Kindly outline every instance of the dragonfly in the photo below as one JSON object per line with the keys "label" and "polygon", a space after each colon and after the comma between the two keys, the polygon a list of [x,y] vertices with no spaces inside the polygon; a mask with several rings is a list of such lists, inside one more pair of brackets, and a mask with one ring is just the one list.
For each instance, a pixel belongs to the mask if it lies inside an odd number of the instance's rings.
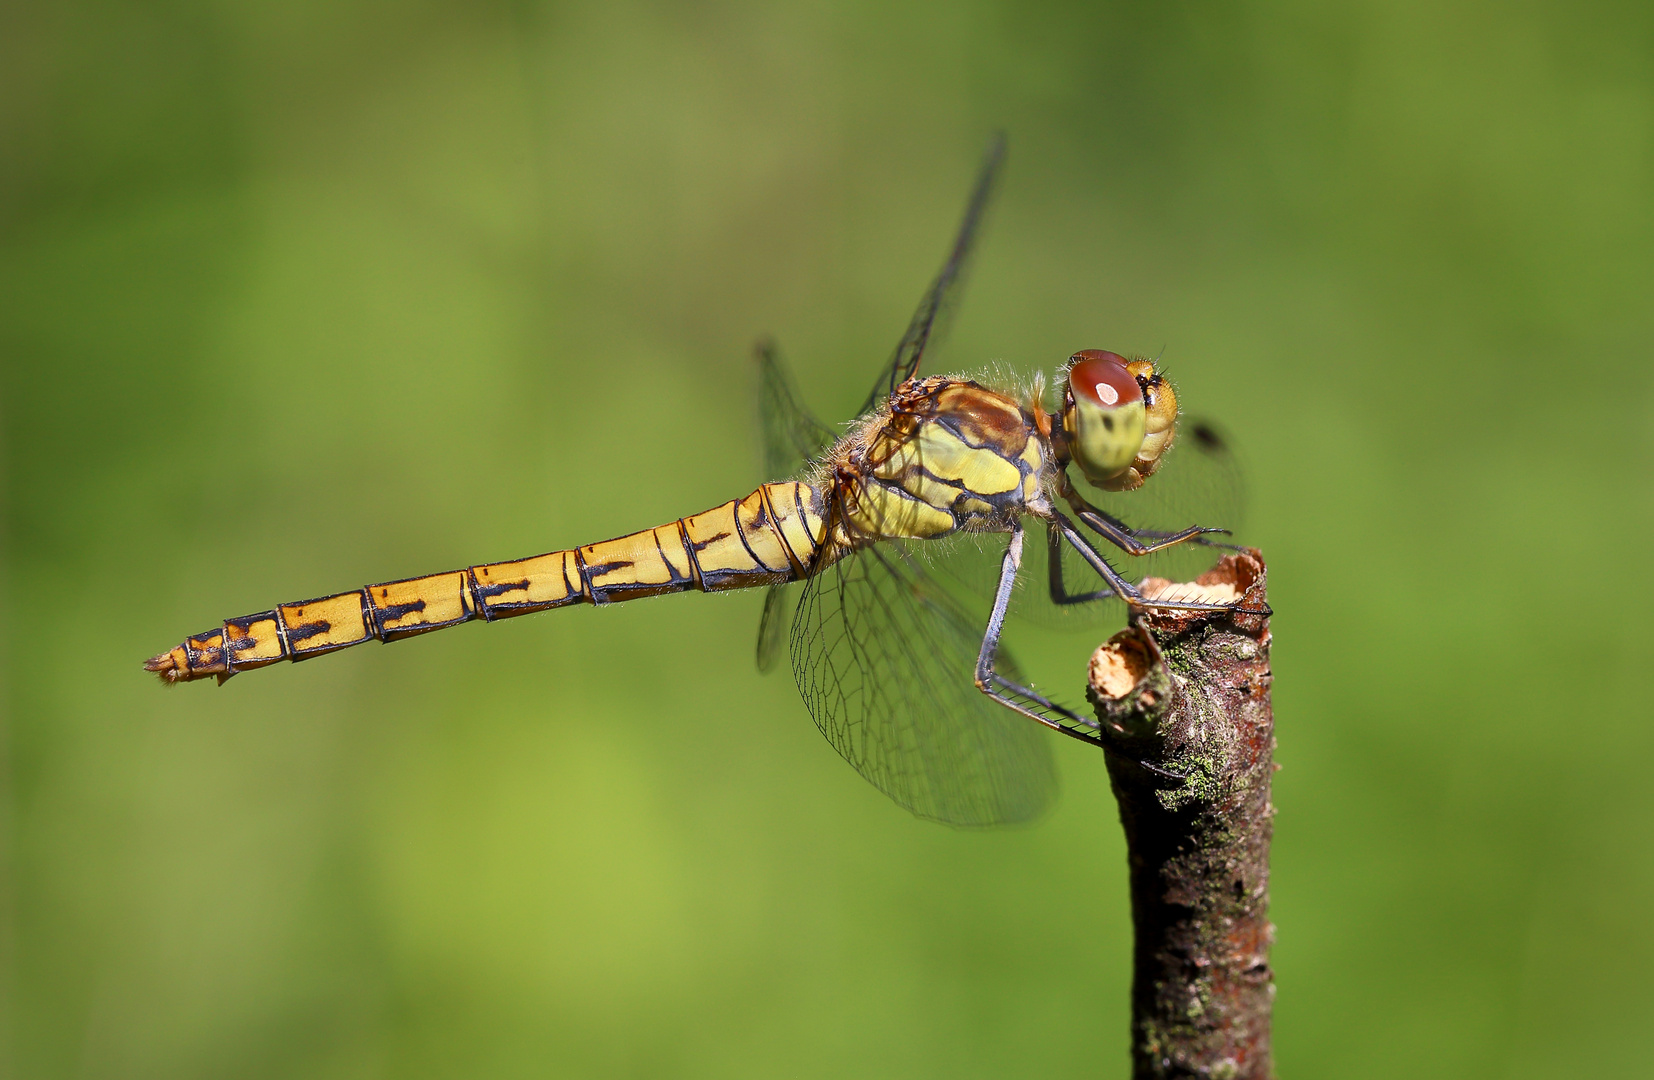
{"label": "dragonfly", "polygon": [[[1061,369],[1049,402],[1042,376],[1019,389],[972,378],[920,374],[921,361],[952,311],[1005,158],[1003,137],[989,147],[948,256],[854,419],[835,429],[806,410],[773,344],[759,345],[761,420],[767,470],[774,479],[717,507],[626,536],[535,556],[377,584],[233,618],[145,662],[166,683],[229,677],[277,662],[305,660],[369,641],[392,642],[476,620],[490,622],[575,604],[602,605],[678,592],[765,589],[756,656],[760,670],[773,667],[785,637],[797,688],[817,726],[842,756],[878,789],[919,817],[962,827],[1028,821],[1045,813],[1057,789],[1051,730],[1113,751],[1099,721],[1039,691],[1021,674],[1001,640],[1021,577],[1043,563],[1044,607],[1059,612],[1157,608],[1198,612],[1247,611],[1245,598],[1210,587],[1158,588],[1114,565],[1152,565],[1159,554],[1229,547],[1224,522],[1158,517],[1176,501],[1131,503],[1155,488],[1162,465],[1228,460],[1226,444],[1209,425],[1191,424],[1179,440],[1179,401],[1156,360],[1097,349],[1075,351]],[[1234,494],[1233,475],[1206,486],[1218,495]]]}

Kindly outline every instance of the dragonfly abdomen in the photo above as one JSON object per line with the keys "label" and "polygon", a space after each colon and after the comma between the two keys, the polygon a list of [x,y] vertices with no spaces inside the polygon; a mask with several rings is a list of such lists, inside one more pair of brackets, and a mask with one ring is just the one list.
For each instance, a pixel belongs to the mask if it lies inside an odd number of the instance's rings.
{"label": "dragonfly abdomen", "polygon": [[372,640],[389,642],[481,618],[484,622],[577,603],[602,604],[689,590],[710,592],[783,583],[801,578],[813,565],[824,534],[822,500],[816,489],[799,481],[766,484],[745,497],[661,526],[603,542],[504,563],[480,565],[419,578],[383,583],[230,620],[146,662],[145,667],[170,683],[215,676],[222,682],[236,673],[284,660],[302,660]]}

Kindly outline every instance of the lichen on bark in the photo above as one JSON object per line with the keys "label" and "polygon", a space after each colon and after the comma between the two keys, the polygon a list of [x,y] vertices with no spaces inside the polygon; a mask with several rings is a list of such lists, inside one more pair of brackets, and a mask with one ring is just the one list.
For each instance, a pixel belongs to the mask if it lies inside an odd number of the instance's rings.
{"label": "lichen on bark", "polygon": [[[1243,610],[1213,614],[1146,608],[1092,657],[1088,694],[1105,729],[1109,771],[1127,840],[1134,928],[1132,1049],[1134,1078],[1201,1077],[1217,1080],[1267,1080],[1273,1075],[1269,1033],[1275,986],[1267,955],[1275,933],[1267,918],[1269,849],[1272,833],[1273,734],[1265,564],[1257,551],[1245,550],[1225,557],[1192,586],[1214,598],[1240,596]],[[1190,595],[1191,585],[1145,582],[1145,596]]]}

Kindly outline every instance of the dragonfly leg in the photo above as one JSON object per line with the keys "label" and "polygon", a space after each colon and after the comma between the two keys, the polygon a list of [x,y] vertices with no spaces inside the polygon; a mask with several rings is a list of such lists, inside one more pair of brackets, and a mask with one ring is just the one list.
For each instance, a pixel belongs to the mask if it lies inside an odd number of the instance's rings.
{"label": "dragonfly leg", "polygon": [[[1111,586],[1083,593],[1070,594],[1064,581],[1061,554],[1064,535],[1054,524],[1049,531],[1048,586],[1050,598],[1057,606],[1080,604],[1115,598],[1124,599],[1129,605],[1146,606],[1139,593],[1128,584],[1124,590]],[[1079,543],[1074,544],[1094,567],[1101,555],[1093,550],[1089,552]],[[1240,550],[1237,546],[1195,539],[1193,542],[1206,546],[1231,550]],[[1156,602],[1152,606],[1178,606]]]}
{"label": "dragonfly leg", "polygon": [[1091,505],[1077,492],[1069,491],[1067,500],[1078,518],[1092,530],[1126,553],[1135,556],[1141,556],[1191,540],[1208,546],[1227,547],[1232,546],[1199,539],[1211,534],[1229,535],[1229,530],[1216,527],[1191,526],[1174,532],[1133,529],[1117,518]]}
{"label": "dragonfly leg", "polygon": [[1108,587],[1079,594],[1069,594],[1063,578],[1062,561],[1062,550],[1063,538],[1058,528],[1048,526],[1048,591],[1053,603],[1059,606],[1081,604],[1112,598],[1118,595],[1114,589]]}
{"label": "dragonfly leg", "polygon": [[984,694],[1013,710],[1045,725],[1088,740],[1095,740],[1101,727],[1097,719],[1084,717],[1015,682],[996,672],[994,667],[1007,611],[1021,563],[1025,533],[1019,521],[1014,525],[1004,559],[992,609],[979,653],[975,673],[975,684]]}
{"label": "dragonfly leg", "polygon": [[1238,609],[1238,602],[1199,601],[1167,599],[1148,599],[1134,586],[1123,578],[1074,526],[1068,519],[1058,513],[1053,518],[1061,534],[1105,580],[1113,592],[1133,608],[1153,607],[1158,609],[1200,611],[1230,611]]}
{"label": "dragonfly leg", "polygon": [[988,697],[1020,714],[1067,735],[1101,747],[1107,752],[1122,756],[1150,772],[1174,781],[1186,781],[1187,775],[1162,768],[1115,749],[1103,739],[1102,725],[1096,718],[1083,716],[996,672],[994,666],[1005,618],[1022,558],[1024,531],[1019,521],[1014,527],[1005,556],[992,610],[977,661],[974,684]]}

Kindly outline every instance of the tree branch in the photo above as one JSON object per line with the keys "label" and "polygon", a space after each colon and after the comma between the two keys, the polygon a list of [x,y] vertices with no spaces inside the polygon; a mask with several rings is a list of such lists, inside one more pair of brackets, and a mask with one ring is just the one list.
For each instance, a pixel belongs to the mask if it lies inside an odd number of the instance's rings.
{"label": "tree branch", "polygon": [[[1270,1037],[1274,984],[1267,958],[1274,927],[1266,919],[1273,809],[1270,800],[1274,744],[1266,614],[1181,612],[1149,608],[1095,653],[1090,664],[1089,695],[1106,732],[1109,771],[1128,845],[1135,940],[1132,1003],[1133,1078],[1201,1077],[1216,1080],[1268,1080],[1273,1076]],[[1250,549],[1224,558],[1193,585],[1145,581],[1145,596],[1229,599],[1239,595],[1253,612],[1266,612],[1266,569],[1260,553]]]}

